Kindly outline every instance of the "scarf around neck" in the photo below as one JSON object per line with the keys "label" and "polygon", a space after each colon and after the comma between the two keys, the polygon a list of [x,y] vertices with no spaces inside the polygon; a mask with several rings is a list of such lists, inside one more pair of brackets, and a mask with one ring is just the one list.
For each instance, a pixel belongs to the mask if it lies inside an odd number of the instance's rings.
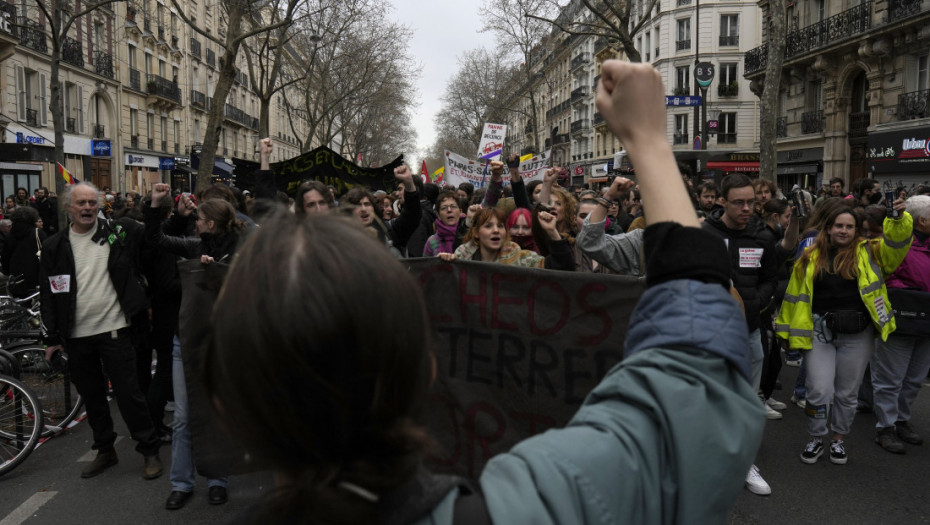
{"label": "scarf around neck", "polygon": [[438,218],[435,220],[436,232],[440,242],[440,253],[453,253],[458,224],[450,226],[445,224]]}

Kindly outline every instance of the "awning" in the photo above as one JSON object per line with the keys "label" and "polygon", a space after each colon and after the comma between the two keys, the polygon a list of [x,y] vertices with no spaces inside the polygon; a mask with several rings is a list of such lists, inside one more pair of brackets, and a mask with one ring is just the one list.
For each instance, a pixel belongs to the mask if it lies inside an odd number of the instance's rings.
{"label": "awning", "polygon": [[6,162],[0,162],[0,169],[5,170],[30,171],[43,171],[43,166],[34,164],[29,164]]}
{"label": "awning", "polygon": [[[234,169],[234,167],[223,160],[219,157],[214,158],[214,167],[211,175],[217,175],[223,177],[231,177]],[[199,169],[200,159],[200,155],[191,155],[190,162],[191,168],[195,170]]]}
{"label": "awning", "polygon": [[706,164],[706,168],[728,172],[760,172],[759,162],[739,162],[717,161],[708,161]]}
{"label": "awning", "polygon": [[781,164],[777,166],[776,175],[805,174],[818,173],[821,167],[817,164],[789,164],[781,165]]}

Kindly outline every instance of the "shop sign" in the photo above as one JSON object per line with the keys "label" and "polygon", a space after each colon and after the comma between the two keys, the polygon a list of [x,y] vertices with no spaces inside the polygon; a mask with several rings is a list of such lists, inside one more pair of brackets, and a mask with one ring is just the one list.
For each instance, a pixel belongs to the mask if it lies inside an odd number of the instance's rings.
{"label": "shop sign", "polygon": [[930,128],[915,128],[909,130],[872,134],[869,138],[867,157],[872,167],[875,172],[924,172],[930,168]]}
{"label": "shop sign", "polygon": [[806,148],[804,149],[781,151],[777,152],[777,161],[779,165],[789,163],[811,163],[815,161],[821,161],[823,158],[823,148]]}
{"label": "shop sign", "polygon": [[130,154],[126,154],[126,165],[133,166],[137,166],[153,168],[159,168],[159,159],[156,157],[146,155]]}
{"label": "shop sign", "polygon": [[16,132],[16,143],[39,144],[45,144],[45,138],[38,136],[26,135],[21,132]]}
{"label": "shop sign", "polygon": [[159,159],[159,169],[164,170],[173,170],[175,167],[175,159],[172,157],[164,157]]}
{"label": "shop sign", "polygon": [[111,145],[110,140],[92,140],[92,156],[101,157],[109,157],[111,154]]}

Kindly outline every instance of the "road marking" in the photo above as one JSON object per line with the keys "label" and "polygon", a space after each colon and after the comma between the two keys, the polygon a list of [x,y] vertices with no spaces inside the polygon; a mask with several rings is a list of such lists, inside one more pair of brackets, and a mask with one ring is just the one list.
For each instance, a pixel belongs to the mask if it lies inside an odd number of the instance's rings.
{"label": "road marking", "polygon": [[36,511],[56,495],[57,491],[50,491],[46,492],[40,492],[35,494],[14,510],[1,521],[0,525],[18,525],[22,523],[32,516]]}
{"label": "road marking", "polygon": [[[90,450],[78,459],[77,462],[82,463],[87,463],[92,462],[95,458],[97,454],[97,450]],[[122,440],[122,436],[118,436],[114,442],[114,446]],[[0,524],[1,525],[5,524]]]}

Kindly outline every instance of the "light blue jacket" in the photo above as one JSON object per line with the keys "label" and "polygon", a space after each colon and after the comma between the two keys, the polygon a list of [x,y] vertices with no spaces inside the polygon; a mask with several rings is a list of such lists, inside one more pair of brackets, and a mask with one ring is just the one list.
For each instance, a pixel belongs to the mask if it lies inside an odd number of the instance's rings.
{"label": "light blue jacket", "polygon": [[[552,430],[519,443],[510,452],[491,459],[479,479],[491,519],[498,524],[560,524],[613,523],[628,524],[723,523],[741,489],[760,442],[765,419],[764,408],[749,383],[748,330],[740,308],[722,286],[676,279],[646,290],[631,318],[627,341],[627,357],[594,389],[565,429]],[[458,490],[454,490],[417,524],[451,524]]]}

